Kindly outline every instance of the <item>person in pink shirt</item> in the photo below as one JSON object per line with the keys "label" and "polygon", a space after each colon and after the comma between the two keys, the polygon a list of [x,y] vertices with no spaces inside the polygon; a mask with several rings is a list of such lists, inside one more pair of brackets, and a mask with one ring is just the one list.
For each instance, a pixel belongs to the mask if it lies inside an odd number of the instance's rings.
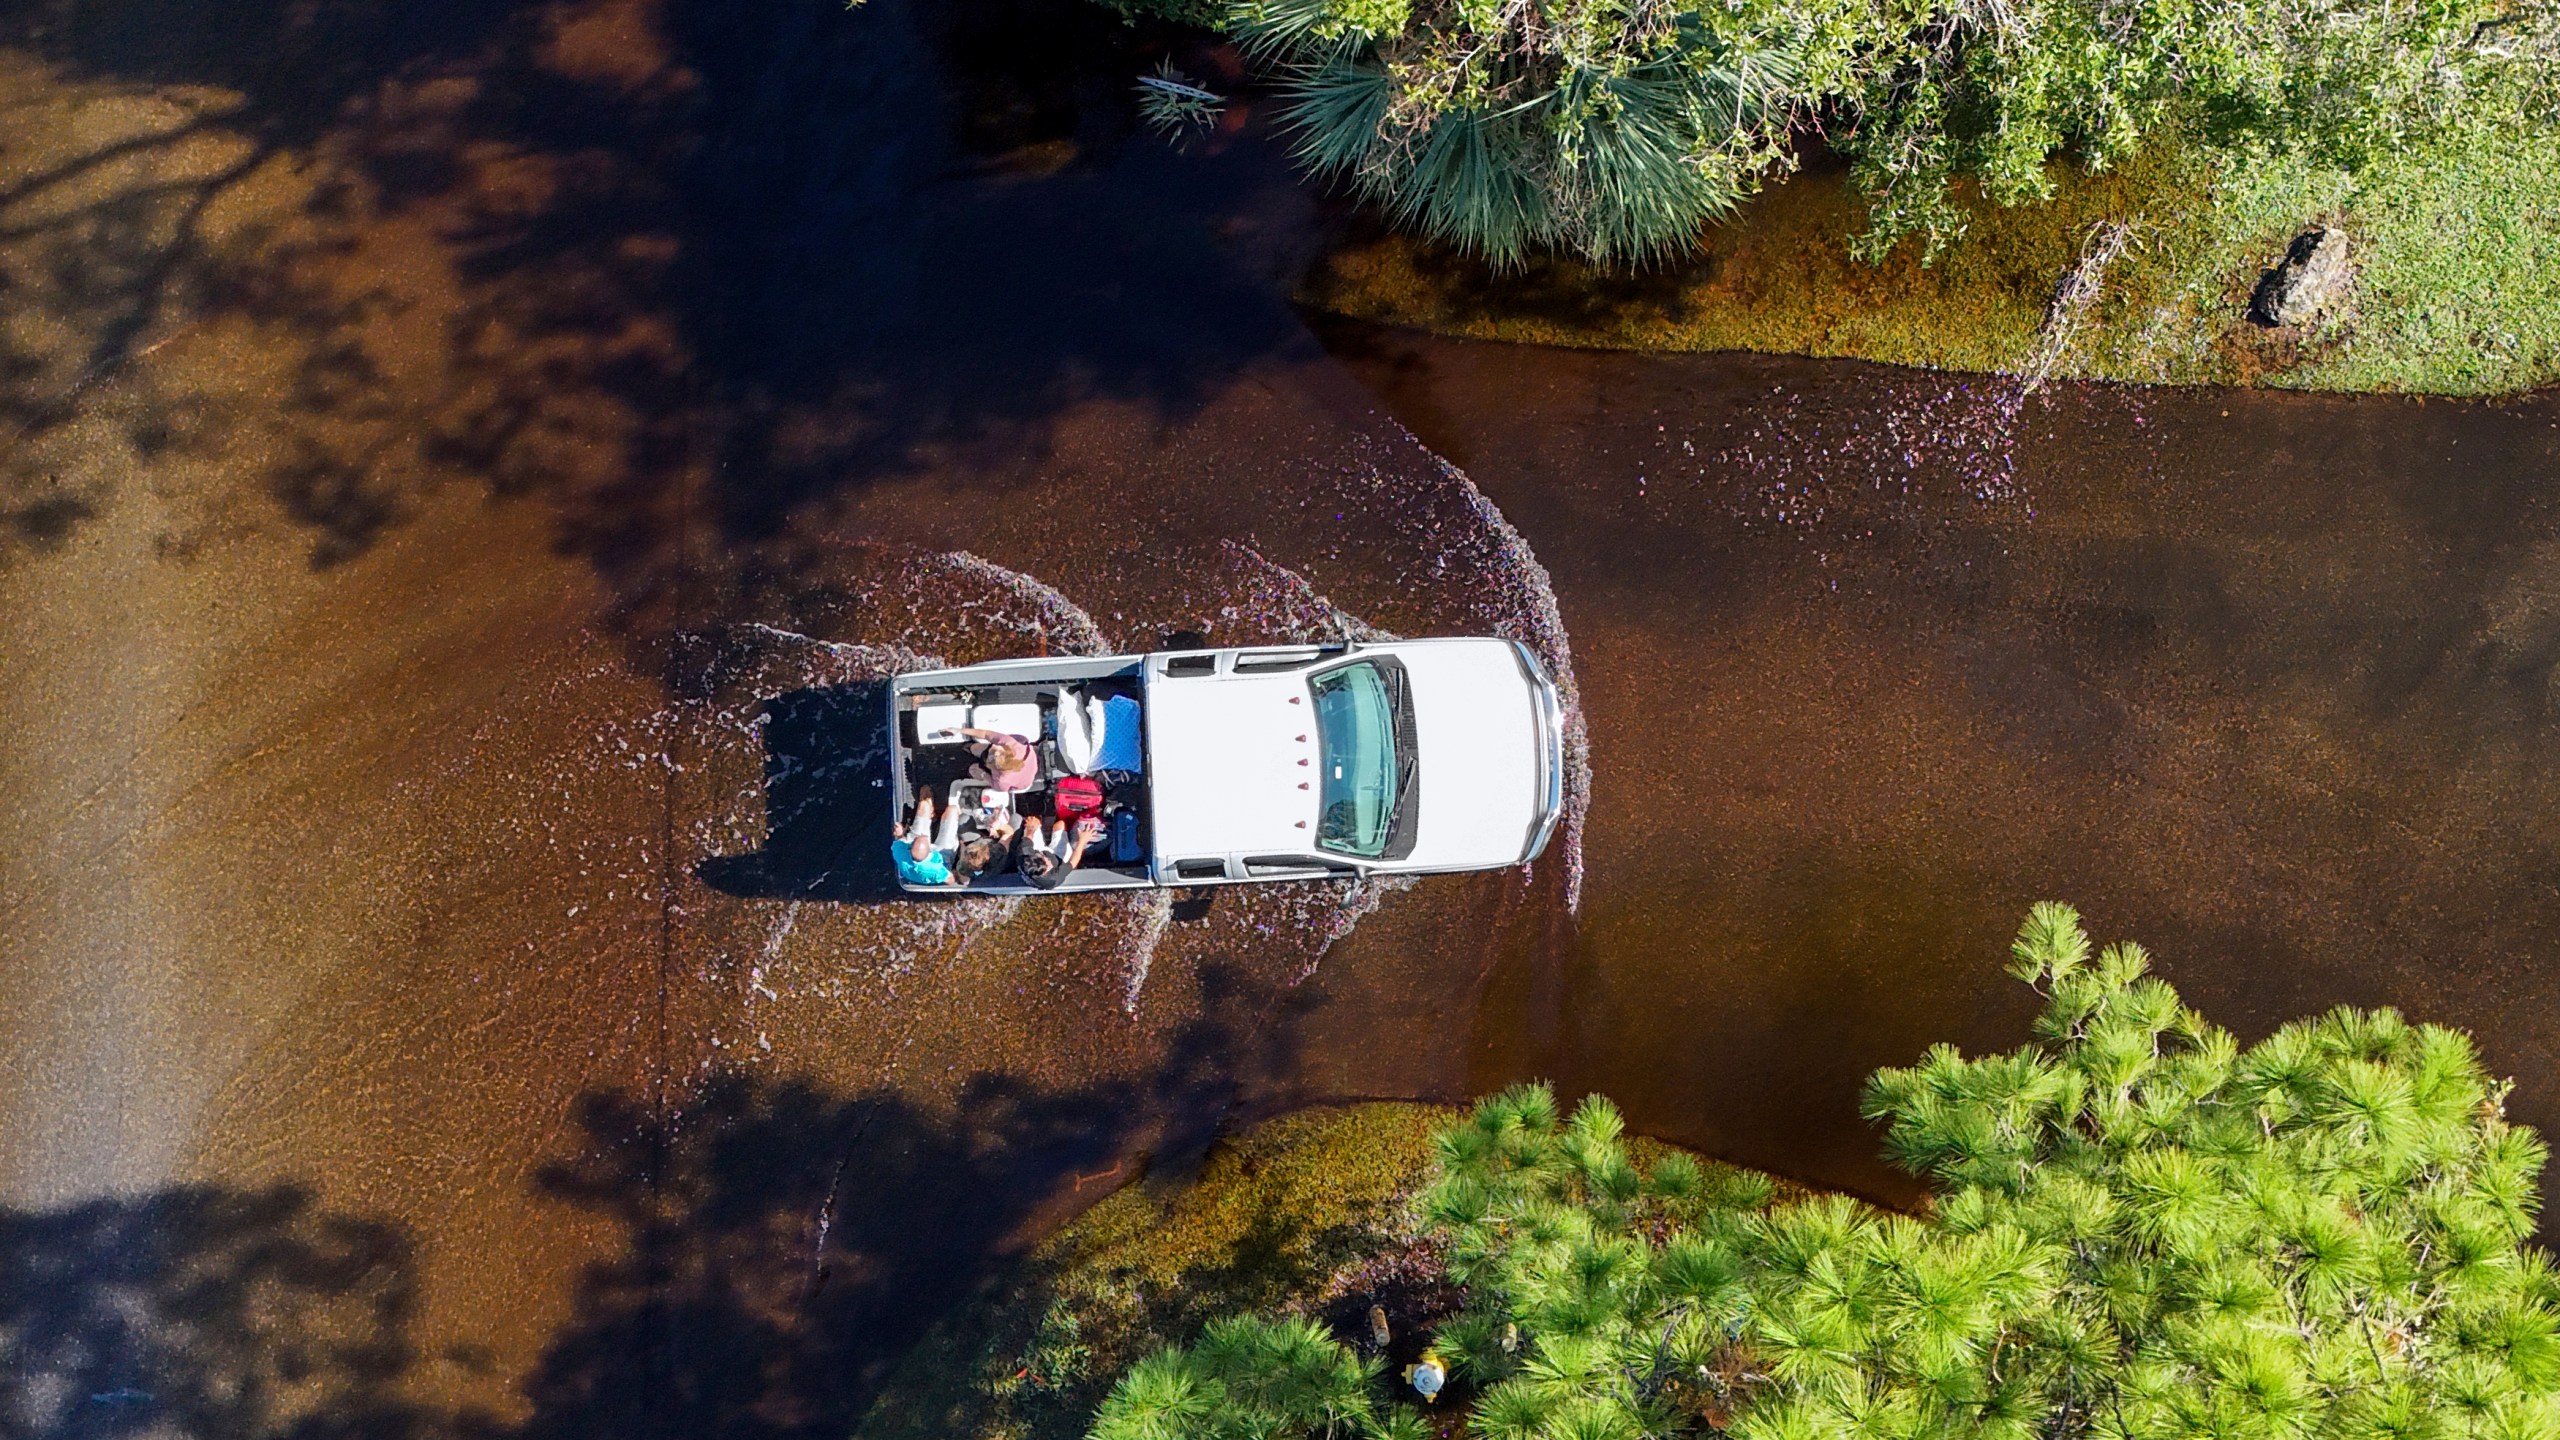
{"label": "person in pink shirt", "polygon": [[1040,763],[1035,744],[1025,737],[981,729],[962,727],[956,733],[982,743],[974,747],[982,762],[971,767],[971,777],[984,781],[992,789],[1011,792],[1026,790],[1037,784],[1040,778]]}

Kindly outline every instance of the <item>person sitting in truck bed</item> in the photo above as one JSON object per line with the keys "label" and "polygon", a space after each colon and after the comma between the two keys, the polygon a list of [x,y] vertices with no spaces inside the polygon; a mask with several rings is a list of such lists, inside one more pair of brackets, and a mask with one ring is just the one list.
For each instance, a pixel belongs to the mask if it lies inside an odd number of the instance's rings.
{"label": "person sitting in truck bed", "polygon": [[981,763],[971,766],[970,777],[982,780],[992,789],[1003,791],[1022,791],[1034,787],[1040,780],[1040,762],[1035,742],[1026,737],[970,727],[960,727],[954,732],[981,743],[972,746]]}
{"label": "person sitting in truck bed", "polygon": [[975,877],[993,873],[1001,864],[1012,832],[1009,826],[991,837],[981,835],[960,839],[963,808],[955,804],[942,812],[939,827],[935,826],[935,806],[929,789],[919,789],[914,823],[893,839],[892,856],[902,880],[915,884],[967,887]]}
{"label": "person sitting in truck bed", "polygon": [[1069,872],[1079,865],[1089,844],[1103,833],[1099,820],[1088,817],[1073,824],[1072,829],[1061,821],[1045,829],[1041,816],[1026,816],[1016,847],[1016,869],[1034,888],[1055,889],[1063,884]]}
{"label": "person sitting in truck bed", "polygon": [[993,874],[1000,869],[1008,854],[1007,847],[1001,842],[981,836],[962,840],[951,864],[955,884],[966,886],[979,876]]}
{"label": "person sitting in truck bed", "polygon": [[913,822],[892,839],[892,857],[902,881],[915,885],[949,885],[966,883],[953,874],[949,861],[960,847],[958,833],[962,812],[955,805],[942,813],[939,828],[935,824],[935,805],[929,789],[919,788]]}
{"label": "person sitting in truck bed", "polygon": [[[1014,811],[1007,805],[984,812],[981,831],[972,839],[963,844],[961,856],[962,866],[973,874],[999,874],[1011,860],[1020,827]],[[982,861],[972,847],[984,847]]]}

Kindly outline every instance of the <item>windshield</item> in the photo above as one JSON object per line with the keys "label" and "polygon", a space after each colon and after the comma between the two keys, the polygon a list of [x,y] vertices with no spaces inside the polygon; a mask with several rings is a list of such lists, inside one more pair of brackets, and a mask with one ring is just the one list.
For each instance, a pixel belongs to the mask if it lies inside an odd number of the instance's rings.
{"label": "windshield", "polygon": [[1321,813],[1317,839],[1321,848],[1375,859],[1386,851],[1394,820],[1402,770],[1396,744],[1401,678],[1366,660],[1327,671],[1311,679],[1321,750]]}

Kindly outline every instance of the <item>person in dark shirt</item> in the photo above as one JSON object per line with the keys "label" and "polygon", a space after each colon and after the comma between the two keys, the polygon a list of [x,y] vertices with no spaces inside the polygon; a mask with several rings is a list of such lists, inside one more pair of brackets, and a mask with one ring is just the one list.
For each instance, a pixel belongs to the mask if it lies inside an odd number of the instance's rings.
{"label": "person in dark shirt", "polygon": [[1053,889],[1062,885],[1070,871],[1080,864],[1089,844],[1102,834],[1100,822],[1088,816],[1070,826],[1062,822],[1045,823],[1040,816],[1025,817],[1015,848],[1015,868],[1034,888]]}
{"label": "person in dark shirt", "polygon": [[963,841],[958,847],[950,866],[955,882],[965,886],[977,877],[994,873],[1001,866],[1008,851],[1001,842],[984,836]]}

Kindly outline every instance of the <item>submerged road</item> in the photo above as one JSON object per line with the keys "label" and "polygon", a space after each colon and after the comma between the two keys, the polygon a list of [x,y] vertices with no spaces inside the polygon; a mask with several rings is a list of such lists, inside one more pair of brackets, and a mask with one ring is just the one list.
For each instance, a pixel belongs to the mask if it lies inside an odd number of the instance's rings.
{"label": "submerged road", "polygon": [[[0,19],[0,310],[0,1204],[0,1398],[38,1434],[169,1428],[254,1435],[318,1416],[354,1433],[843,1435],[886,1368],[988,1261],[1150,1162],[1177,1165],[1223,1123],[1310,1098],[1461,1095],[1530,1074],[1618,1094],[1640,1126],[1814,1181],[1896,1194],[1853,1110],[1857,1079],[1938,1039],[2011,1044],[2027,1007],[1997,959],[2028,902],[2062,895],[2245,1031],[2333,1002],[2391,1003],[2474,1027],[2528,1120],[2553,1107],[2546,979],[2559,912],[2544,756],[2559,640],[2551,408],[2062,390],[2024,405],[1982,383],[1786,361],[1563,355],[1305,326],[1281,298],[1319,218],[1251,128],[1177,154],[1131,126],[1125,79],[1153,57],[1082,4],[584,3],[190,7],[124,0]],[[1180,909],[1156,900],[880,905],[862,865],[881,825],[866,685],[898,667],[1021,652],[1304,637],[1355,620],[1408,634],[1503,630],[1571,665],[1591,743],[1587,819],[1535,871],[1367,893],[1291,886]]]}
{"label": "submerged road", "polygon": [[2560,1116],[2560,837],[2560,395],[2486,405],[2262,393],[2062,387],[2028,398],[2002,382],[1780,358],[1555,352],[1333,325],[1333,348],[1428,445],[1463,466],[1519,527],[1552,573],[1572,635],[1595,758],[1589,896],[1569,941],[1496,979],[1476,1022],[1495,1067],[1612,1094],[1642,1123],[1725,1155],[1870,1193],[1898,1193],[1852,1113],[1863,1076],[1942,1040],[2002,1049],[2023,1041],[2034,998],[1996,965],[2027,902],[2072,900],[2102,940],[2139,940],[2191,1002],[2248,1038],[2337,1004],[2386,1005],[2473,1031],[2491,1071],[2519,1078],[2511,1113],[2549,1130]]}
{"label": "submerged road", "polygon": [[0,171],[7,361],[0,374],[0,1110],[0,1400],[39,1434],[127,1428],[261,1434],[316,1416],[350,1433],[844,1434],[885,1368],[993,1256],[1162,1157],[1196,1153],[1223,1121],[1300,1097],[1302,982],[1354,928],[1388,925],[1412,963],[1373,974],[1361,1014],[1410,1022],[1380,1089],[1457,1083],[1467,1031],[1433,1023],[1498,934],[1542,932],[1562,868],[1394,894],[1275,889],[1177,915],[1165,898],[877,904],[884,834],[869,685],[896,668],[1028,651],[1290,638],[1362,621],[1413,633],[1507,629],[1565,656],[1536,566],[1469,484],[1404,434],[1316,344],[1281,297],[1312,208],[1267,147],[1230,139],[1183,157],[1131,129],[1124,79],[1143,59],[1086,5],[732,7],[643,3],[191,7],[144,2],[0,18],[0,85],[14,117]]}

